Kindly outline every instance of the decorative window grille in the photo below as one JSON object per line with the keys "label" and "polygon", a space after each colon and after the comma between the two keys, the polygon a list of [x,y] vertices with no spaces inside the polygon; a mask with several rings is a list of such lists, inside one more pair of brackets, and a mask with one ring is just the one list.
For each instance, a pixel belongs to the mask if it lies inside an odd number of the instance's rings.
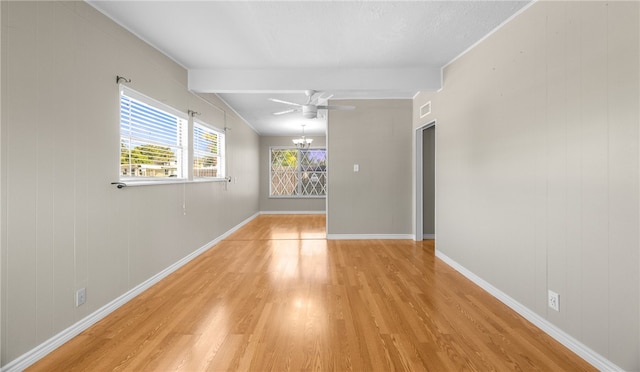
{"label": "decorative window grille", "polygon": [[213,129],[206,125],[194,121],[193,148],[193,174],[194,178],[225,178],[224,159],[224,133]]}
{"label": "decorative window grille", "polygon": [[183,179],[187,177],[186,164],[186,146],[188,121],[186,115],[161,103],[125,87],[121,87],[120,104],[120,180],[140,180],[159,181],[165,179]]}
{"label": "decorative window grille", "polygon": [[327,178],[326,168],[327,158],[326,149],[322,148],[316,148],[303,150],[292,148],[271,148],[270,153],[270,197],[299,197],[303,198],[320,197],[326,197],[326,176]]}

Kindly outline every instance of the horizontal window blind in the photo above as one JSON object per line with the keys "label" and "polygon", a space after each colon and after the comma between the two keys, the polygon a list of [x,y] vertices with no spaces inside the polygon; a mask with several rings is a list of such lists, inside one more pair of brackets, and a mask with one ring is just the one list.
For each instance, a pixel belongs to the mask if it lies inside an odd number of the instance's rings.
{"label": "horizontal window blind", "polygon": [[213,129],[210,127],[201,123],[194,122],[193,137],[193,172],[194,178],[222,178],[225,176],[224,161],[224,133]]}
{"label": "horizontal window blind", "polygon": [[129,89],[122,89],[120,97],[120,134],[121,140],[120,179],[149,179],[186,178],[185,159],[185,130],[188,124],[185,114],[176,115],[178,112],[158,102]]}

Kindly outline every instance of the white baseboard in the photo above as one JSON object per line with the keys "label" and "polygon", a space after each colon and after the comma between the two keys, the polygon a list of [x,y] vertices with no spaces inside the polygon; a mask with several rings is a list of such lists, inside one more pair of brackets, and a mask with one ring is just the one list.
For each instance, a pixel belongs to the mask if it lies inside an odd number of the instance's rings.
{"label": "white baseboard", "polygon": [[436,235],[434,234],[424,234],[423,237],[423,239],[436,239]]}
{"label": "white baseboard", "polygon": [[213,240],[198,249],[135,287],[69,327],[12,361],[0,369],[1,372],[17,372],[25,369],[68,341],[93,325],[126,303],[186,264],[214,246],[259,215],[256,213]]}
{"label": "white baseboard", "polygon": [[259,214],[262,215],[278,215],[289,214],[299,215],[320,214],[326,214],[326,211],[322,210],[324,211],[260,211]]}
{"label": "white baseboard", "polygon": [[618,366],[565,332],[544,318],[495,287],[461,265],[440,251],[436,249],[435,255],[444,262],[496,298],[536,326],[599,370],[604,371],[624,371]]}
{"label": "white baseboard", "polygon": [[330,240],[413,240],[415,235],[411,234],[327,234],[327,239]]}

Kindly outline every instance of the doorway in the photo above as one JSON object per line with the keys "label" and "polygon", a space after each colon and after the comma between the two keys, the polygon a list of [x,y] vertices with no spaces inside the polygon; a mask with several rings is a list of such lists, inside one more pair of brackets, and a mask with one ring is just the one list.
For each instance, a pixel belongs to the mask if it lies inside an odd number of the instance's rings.
{"label": "doorway", "polygon": [[415,212],[416,210],[415,223],[416,241],[420,241],[424,239],[435,239],[436,235],[435,210],[435,181],[436,129],[435,120],[417,129],[415,134],[416,142],[416,163],[415,194]]}

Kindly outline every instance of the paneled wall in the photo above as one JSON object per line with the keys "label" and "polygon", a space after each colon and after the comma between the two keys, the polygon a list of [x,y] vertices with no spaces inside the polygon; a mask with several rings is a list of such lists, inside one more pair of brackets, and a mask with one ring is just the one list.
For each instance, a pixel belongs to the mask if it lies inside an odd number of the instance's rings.
{"label": "paneled wall", "polygon": [[[206,245],[236,225],[258,212],[259,137],[214,95],[195,96],[187,91],[187,71],[123,29],[83,2],[2,2],[1,6],[2,24],[1,208],[2,346],[1,365],[5,365],[196,250]],[[119,96],[116,75],[123,75],[133,80],[130,87],[180,110],[191,109],[202,113],[199,119],[217,126],[233,128],[227,135],[227,170],[238,182],[177,184],[117,189],[109,183],[118,180],[119,150]],[[87,303],[79,307],[74,304],[75,290],[81,287],[87,287]]]}
{"label": "paneled wall", "polygon": [[[539,1],[444,69],[444,88],[440,93],[422,94],[415,98],[414,107],[432,101],[432,115],[413,122],[415,127],[437,119],[437,248],[443,253],[617,365],[629,371],[640,370],[640,330],[639,151],[640,95],[639,90],[640,2],[553,2]],[[547,289],[560,293],[560,313],[547,308]]]}
{"label": "paneled wall", "polygon": [[[412,164],[411,153],[412,123],[412,100],[343,100],[340,104],[356,106],[354,111],[333,111],[329,112],[328,131],[328,156],[329,160],[328,217],[327,233],[330,237],[344,237],[350,235],[380,235],[407,238],[411,237]],[[359,165],[359,170],[355,173],[354,164]]]}

